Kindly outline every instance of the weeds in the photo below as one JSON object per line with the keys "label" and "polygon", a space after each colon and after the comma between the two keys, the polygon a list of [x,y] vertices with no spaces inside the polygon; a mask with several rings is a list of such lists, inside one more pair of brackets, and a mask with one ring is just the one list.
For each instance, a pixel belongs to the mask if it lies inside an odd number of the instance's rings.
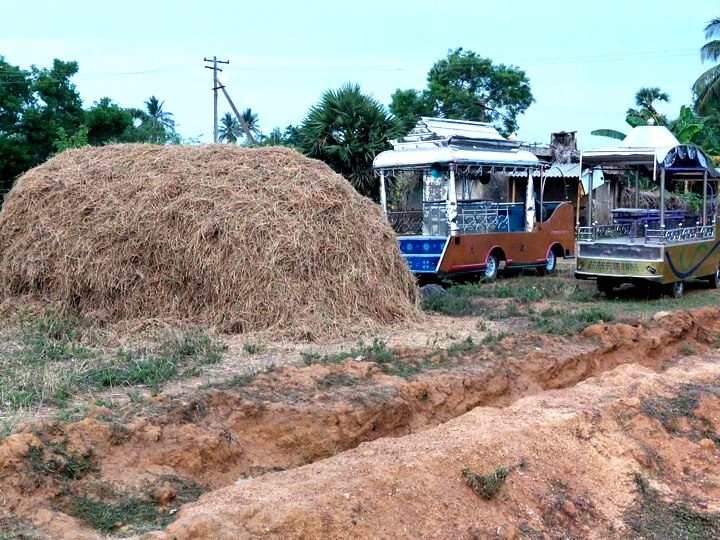
{"label": "weeds", "polygon": [[0,405],[7,410],[14,410],[45,402],[65,408],[70,398],[81,392],[119,386],[144,385],[156,394],[170,378],[199,372],[199,366],[217,363],[228,346],[195,329],[177,330],[166,333],[152,349],[148,347],[133,349],[120,348],[115,352],[101,348],[87,334],[82,322],[71,318],[63,318],[53,311],[48,311],[42,316],[34,318],[24,315],[21,319],[21,328],[17,338],[19,347],[15,352],[0,356]]}
{"label": "weeds", "polygon": [[258,342],[248,342],[243,345],[243,350],[248,354],[253,355],[261,352],[265,349],[264,344]]}
{"label": "weeds", "polygon": [[720,434],[716,433],[711,423],[697,418],[694,412],[699,405],[700,396],[710,395],[720,399],[719,380],[713,384],[703,384],[699,383],[682,385],[678,391],[677,396],[670,398],[652,398],[644,400],[641,404],[641,410],[645,415],[659,420],[667,432],[676,435],[681,434],[681,419],[685,419],[695,424],[690,433],[694,439],[708,437],[720,443]]}
{"label": "weeds", "polygon": [[475,473],[467,467],[462,469],[462,473],[471,489],[479,496],[486,500],[490,500],[504,483],[509,472],[509,468],[500,467],[489,473],[481,475]]}
{"label": "weeds", "polygon": [[615,317],[613,312],[603,307],[597,306],[577,310],[569,309],[560,309],[550,308],[546,309],[539,314],[531,317],[532,324],[537,329],[545,333],[552,334],[560,334],[569,335],[578,333],[588,326],[601,321],[611,321]]}
{"label": "weeds", "polygon": [[624,518],[630,530],[634,533],[633,537],[652,539],[679,538],[691,540],[700,540],[712,538],[717,538],[717,533],[720,528],[720,513],[711,513],[701,512],[691,507],[685,502],[668,501],[664,500],[657,491],[652,488],[646,478],[637,471],[634,476],[639,498],[625,513]]}
{"label": "weeds", "polygon": [[37,474],[53,476],[59,479],[71,480],[77,478],[94,469],[91,461],[92,455],[91,451],[78,455],[69,452],[67,448],[68,441],[64,439],[57,443],[48,443],[39,447],[30,447],[25,457],[26,462],[31,471]]}
{"label": "weeds", "polygon": [[159,528],[158,521],[162,514],[151,501],[134,497],[124,497],[114,503],[92,499],[86,496],[81,496],[73,499],[70,514],[87,523],[96,530],[103,532],[108,532],[125,525],[144,526],[151,526],[151,528]]}

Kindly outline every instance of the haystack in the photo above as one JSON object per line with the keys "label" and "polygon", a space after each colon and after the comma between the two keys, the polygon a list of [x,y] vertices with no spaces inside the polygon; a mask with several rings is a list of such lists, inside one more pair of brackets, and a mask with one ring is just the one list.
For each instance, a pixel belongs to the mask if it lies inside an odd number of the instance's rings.
{"label": "haystack", "polygon": [[7,196],[0,217],[0,294],[7,299],[31,295],[83,316],[109,322],[154,318],[212,325],[228,333],[275,329],[316,336],[368,323],[390,324],[415,316],[416,284],[398,250],[393,232],[376,204],[356,193],[346,180],[322,163],[285,148],[244,149],[227,145],[196,146],[118,145],[67,151],[21,176]]}

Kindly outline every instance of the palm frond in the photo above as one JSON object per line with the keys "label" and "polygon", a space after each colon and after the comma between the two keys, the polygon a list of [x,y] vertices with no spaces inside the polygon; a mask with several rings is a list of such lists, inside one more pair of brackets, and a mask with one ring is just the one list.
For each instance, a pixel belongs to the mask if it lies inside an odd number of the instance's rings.
{"label": "palm frond", "polygon": [[720,65],[716,65],[704,72],[696,81],[693,87],[696,96],[695,108],[698,113],[702,115],[708,114],[720,101]]}
{"label": "palm frond", "polygon": [[705,35],[706,39],[710,39],[717,36],[720,36],[720,18],[715,18],[708,22],[705,28]]}
{"label": "palm frond", "polygon": [[714,40],[707,43],[702,47],[700,51],[701,55],[701,59],[704,63],[707,60],[713,61],[717,61],[720,57],[720,40]]}
{"label": "palm frond", "polygon": [[617,130],[609,129],[599,129],[591,131],[591,135],[597,136],[601,136],[611,138],[617,140],[624,140],[627,135]]}

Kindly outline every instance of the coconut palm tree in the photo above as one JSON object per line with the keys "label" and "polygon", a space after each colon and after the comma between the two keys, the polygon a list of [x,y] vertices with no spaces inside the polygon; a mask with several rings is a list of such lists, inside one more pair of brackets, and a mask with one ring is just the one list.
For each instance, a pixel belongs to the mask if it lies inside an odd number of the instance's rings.
{"label": "coconut palm tree", "polygon": [[237,119],[228,112],[226,112],[222,118],[218,133],[220,141],[223,141],[234,144],[242,137],[243,132]]}
{"label": "coconut palm tree", "polygon": [[375,155],[388,147],[388,140],[399,135],[402,130],[402,124],[380,104],[371,97],[361,93],[359,85],[347,84],[337,90],[329,90],[323,93],[319,103],[311,108],[299,130],[299,147],[306,155],[323,160],[336,171],[344,175],[359,192],[365,195],[377,197],[378,187],[371,168]]}
{"label": "coconut palm tree", "polygon": [[[646,124],[651,117],[657,125],[668,126],[668,120],[666,116],[658,112],[654,105],[654,101],[660,101],[669,102],[670,99],[668,94],[657,87],[643,87],[638,90],[635,95],[635,103],[638,108],[629,108],[626,113],[626,122],[631,127],[635,127]],[[610,129],[599,129],[591,131],[591,135],[607,137],[618,140],[623,140],[627,135],[621,131]]]}
{"label": "coconut palm tree", "polygon": [[[695,108],[698,113],[702,115],[706,115],[710,113],[712,109],[720,105],[720,65],[715,65],[700,75],[694,84],[693,89],[696,95]],[[708,41],[701,49],[701,59],[704,63],[707,59],[716,63],[720,58],[720,39],[714,39],[720,37],[720,17],[711,20],[705,28],[705,37]]]}
{"label": "coconut palm tree", "polygon": [[154,95],[144,102],[149,118],[161,125],[165,129],[169,131],[174,131],[175,123],[172,118],[173,114],[163,110],[164,101],[160,101]]}
{"label": "coconut palm tree", "polygon": [[240,114],[248,129],[254,136],[259,137],[261,133],[259,124],[258,115],[254,113],[252,113],[251,108],[248,108]]}
{"label": "coconut palm tree", "polygon": [[144,102],[145,110],[135,109],[132,110],[133,119],[141,121],[137,129],[137,136],[138,140],[160,144],[164,144],[177,138],[175,131],[175,123],[172,117],[172,113],[163,110],[164,101],[160,101],[155,96],[151,96],[148,100]]}

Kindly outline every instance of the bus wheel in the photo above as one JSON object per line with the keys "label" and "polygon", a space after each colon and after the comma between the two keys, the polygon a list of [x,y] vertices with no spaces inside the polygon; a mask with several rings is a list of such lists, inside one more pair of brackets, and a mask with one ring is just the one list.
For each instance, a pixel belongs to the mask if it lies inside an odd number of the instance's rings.
{"label": "bus wheel", "polygon": [[494,281],[497,277],[498,271],[498,261],[496,256],[492,254],[489,254],[486,261],[486,267],[483,273],[483,279],[490,282]]}
{"label": "bus wheel", "polygon": [[610,279],[601,277],[597,277],[597,287],[598,291],[606,296],[610,296],[613,292],[614,288],[613,281]]}
{"label": "bus wheel", "polygon": [[673,298],[678,299],[682,298],[684,293],[684,281],[678,281],[668,285],[668,295],[671,295]]}
{"label": "bus wheel", "polygon": [[716,289],[720,288],[720,268],[718,268],[718,269],[714,275],[708,276],[708,280],[709,286],[712,289]]}
{"label": "bus wheel", "polygon": [[546,263],[542,266],[538,267],[538,273],[543,276],[551,274],[555,271],[557,262],[556,256],[552,250],[550,250],[547,255],[547,259]]}

